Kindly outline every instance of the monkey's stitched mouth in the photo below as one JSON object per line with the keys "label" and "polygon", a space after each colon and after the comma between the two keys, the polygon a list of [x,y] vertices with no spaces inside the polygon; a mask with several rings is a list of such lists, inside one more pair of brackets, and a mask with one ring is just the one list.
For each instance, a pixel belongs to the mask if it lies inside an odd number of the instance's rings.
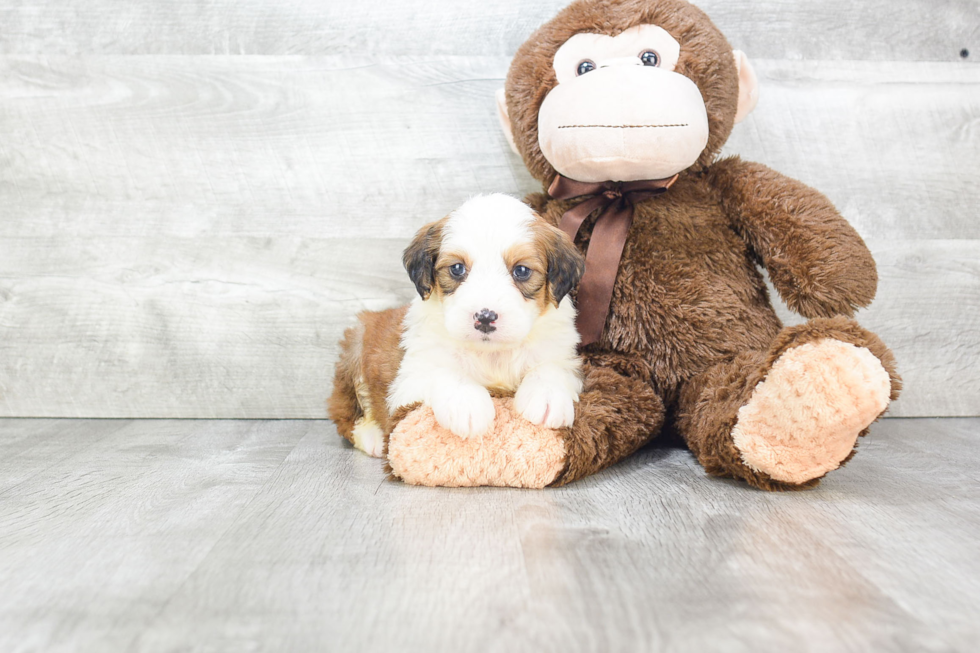
{"label": "monkey's stitched mouth", "polygon": [[648,125],[604,125],[600,124],[582,125],[564,125],[558,126],[558,129],[581,128],[602,128],[625,129],[654,128],[688,127],[689,123],[684,123],[682,124],[670,124]]}

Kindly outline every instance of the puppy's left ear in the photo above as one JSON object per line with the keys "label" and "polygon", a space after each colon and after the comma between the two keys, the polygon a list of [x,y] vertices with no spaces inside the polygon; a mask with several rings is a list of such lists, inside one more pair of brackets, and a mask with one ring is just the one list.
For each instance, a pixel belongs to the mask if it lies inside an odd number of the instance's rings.
{"label": "puppy's left ear", "polygon": [[585,270],[585,259],[567,235],[562,231],[549,225],[547,241],[545,246],[548,269],[547,277],[551,299],[556,307],[567,294],[577,286]]}
{"label": "puppy's left ear", "polygon": [[435,282],[435,265],[441,245],[443,227],[446,222],[446,218],[423,226],[416,234],[412,241],[403,253],[403,264],[422,299],[426,300],[430,295]]}

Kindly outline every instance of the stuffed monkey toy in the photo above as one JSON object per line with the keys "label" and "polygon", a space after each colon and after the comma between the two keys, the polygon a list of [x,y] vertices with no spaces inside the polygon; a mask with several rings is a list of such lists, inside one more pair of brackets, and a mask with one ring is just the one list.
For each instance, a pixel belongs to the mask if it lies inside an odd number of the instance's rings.
{"label": "stuffed monkey toy", "polygon": [[[590,475],[624,458],[668,428],[681,437],[708,474],[737,478],[766,491],[808,488],[852,457],[858,440],[900,392],[893,356],[879,338],[852,319],[854,311],[871,303],[878,283],[874,261],[863,240],[821,193],[759,164],[718,156],[733,127],[753,109],[758,95],[756,78],[744,54],[733,49],[704,13],[684,0],[578,0],[533,34],[517,51],[497,102],[507,141],[548,192],[530,195],[525,202],[569,234],[586,257],[586,271],[576,294],[585,380],[572,427],[554,430],[530,425],[515,415],[510,398],[496,398],[497,420],[490,434],[478,440],[457,438],[437,425],[426,406],[405,406],[392,419],[386,454],[391,474],[408,482],[429,485],[560,485]],[[788,307],[808,319],[801,326],[783,327],[771,306],[760,265]]]}

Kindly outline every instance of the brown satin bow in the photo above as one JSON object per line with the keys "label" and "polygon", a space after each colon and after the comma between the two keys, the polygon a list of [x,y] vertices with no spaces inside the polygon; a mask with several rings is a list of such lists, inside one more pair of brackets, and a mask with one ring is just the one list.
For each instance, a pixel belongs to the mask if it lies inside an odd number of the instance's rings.
{"label": "brown satin bow", "polygon": [[548,189],[549,195],[556,200],[565,200],[594,195],[563,213],[559,226],[574,241],[583,221],[596,210],[601,210],[592,233],[586,256],[586,269],[579,285],[576,302],[578,312],[576,323],[583,346],[596,342],[601,335],[608,315],[614,283],[625,243],[633,217],[635,203],[665,192],[676,181],[678,174],[668,179],[593,183],[575,181],[559,174]]}

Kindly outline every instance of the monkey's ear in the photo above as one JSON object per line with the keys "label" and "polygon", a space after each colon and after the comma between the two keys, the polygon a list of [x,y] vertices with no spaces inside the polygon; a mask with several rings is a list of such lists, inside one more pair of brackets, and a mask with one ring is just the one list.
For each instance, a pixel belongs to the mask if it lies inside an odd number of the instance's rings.
{"label": "monkey's ear", "polygon": [[577,286],[585,270],[585,259],[566,234],[558,229],[551,226],[552,231],[547,248],[548,280],[550,294],[553,302],[556,307],[567,294]]}
{"label": "monkey's ear", "polygon": [[501,88],[496,93],[496,99],[498,118],[507,141],[513,152],[519,156],[521,155],[516,146],[513,136],[511,122],[508,111],[506,101],[505,89]]}
{"label": "monkey's ear", "polygon": [[740,50],[733,51],[739,84],[738,104],[734,122],[739,123],[756,107],[759,96],[759,85],[757,77],[746,55]]}
{"label": "monkey's ear", "polygon": [[442,239],[442,227],[446,220],[442,220],[424,225],[417,233],[403,254],[403,264],[422,299],[426,300],[430,296],[435,280],[435,266]]}

